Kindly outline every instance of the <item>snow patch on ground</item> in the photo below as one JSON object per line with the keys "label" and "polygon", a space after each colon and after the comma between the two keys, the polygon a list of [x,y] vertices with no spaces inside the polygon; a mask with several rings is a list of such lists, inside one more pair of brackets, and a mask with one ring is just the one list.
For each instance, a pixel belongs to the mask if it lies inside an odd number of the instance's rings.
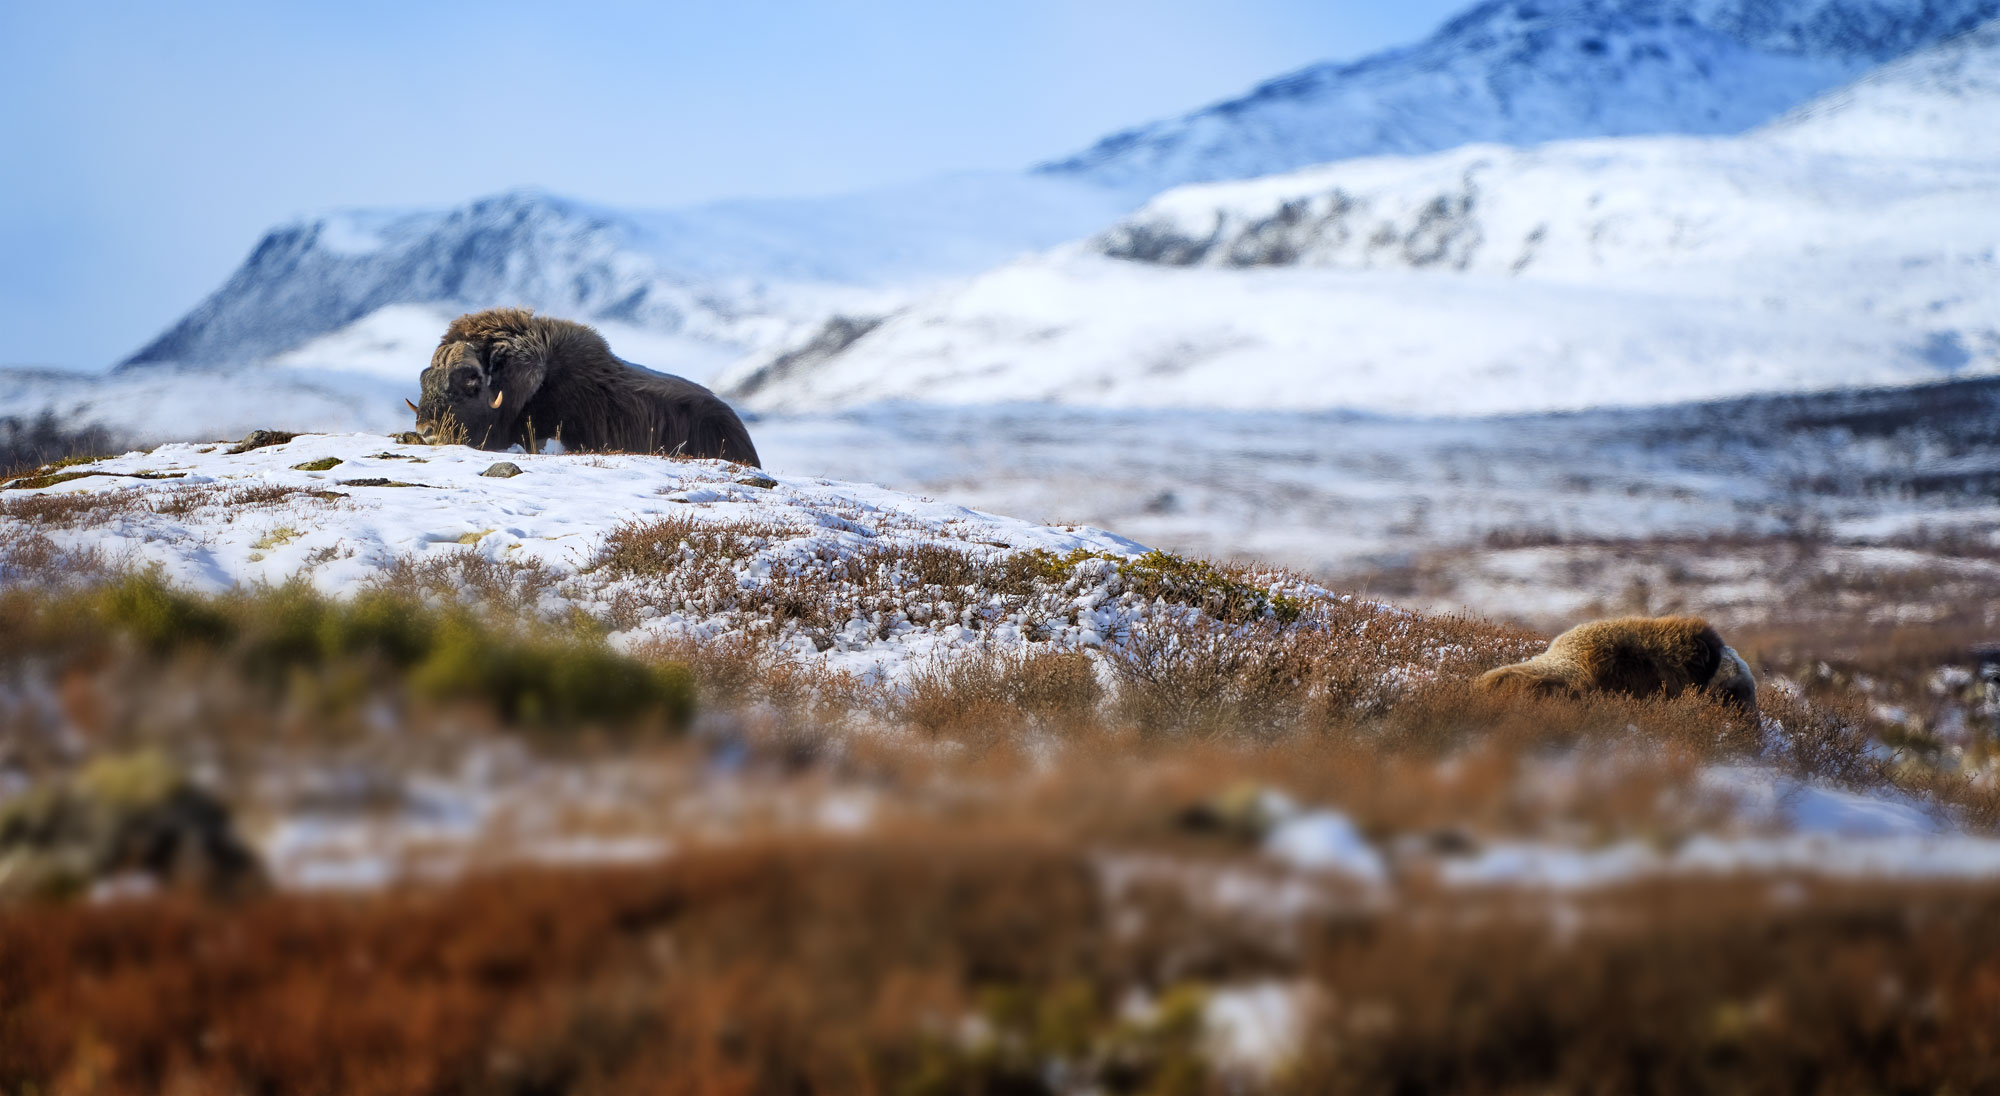
{"label": "snow patch on ground", "polygon": [[[1585,890],[1669,875],[1802,875],[1839,878],[2000,879],[2000,840],[1965,833],[1946,819],[1891,791],[1857,792],[1801,781],[1766,767],[1738,764],[1708,767],[1698,775],[1698,790],[1730,806],[1730,830],[1701,834],[1671,848],[1629,840],[1594,848],[1543,841],[1497,841],[1463,856],[1423,857],[1444,883],[1464,887],[1518,886],[1552,890]],[[1387,858],[1342,812],[1315,808],[1278,823],[1264,841],[1264,854],[1295,869],[1376,884],[1393,878]]]}
{"label": "snow patch on ground", "polygon": [[1369,883],[1381,883],[1387,880],[1387,868],[1381,855],[1346,816],[1336,811],[1318,810],[1298,815],[1277,825],[1264,841],[1264,852],[1299,869],[1331,872]]}
{"label": "snow patch on ground", "polygon": [[[137,505],[96,526],[52,533],[66,547],[93,548],[112,560],[157,567],[174,584],[211,592],[302,577],[326,594],[351,594],[396,562],[466,551],[493,561],[537,564],[574,583],[544,597],[601,613],[618,594],[616,580],[592,573],[608,534],[622,521],[673,516],[704,522],[770,525],[790,529],[739,562],[740,581],[755,583],[775,565],[824,553],[847,556],[869,546],[934,544],[986,554],[1034,548],[1061,555],[1080,550],[1128,557],[1144,550],[1140,544],[1096,529],[1039,525],[869,485],[791,476],[752,475],[732,463],[615,455],[503,455],[463,447],[403,445],[375,435],[310,435],[234,456],[221,446],[174,444],[92,463],[86,477],[38,490],[42,493],[77,494],[174,492],[207,486],[292,488],[302,493],[278,506],[249,509],[205,506],[174,517]],[[849,620],[826,656],[837,669],[892,674],[914,661],[994,642],[1025,643],[1021,628],[1004,620],[985,630],[901,619],[888,626]],[[1144,611],[1098,598],[1048,637],[1067,646],[1118,631],[1124,613]],[[659,634],[711,635],[726,622],[675,613],[651,618],[614,640],[624,643]],[[523,469],[519,476],[497,480],[480,474],[504,457]],[[330,460],[339,462],[321,471],[296,467]]]}

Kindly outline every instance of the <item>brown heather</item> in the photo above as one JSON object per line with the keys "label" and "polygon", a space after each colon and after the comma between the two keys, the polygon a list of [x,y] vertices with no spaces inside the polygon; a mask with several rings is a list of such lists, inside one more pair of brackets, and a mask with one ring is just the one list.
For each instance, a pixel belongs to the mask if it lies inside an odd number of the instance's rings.
{"label": "brown heather", "polygon": [[[1419,896],[1393,911],[1333,910],[1307,917],[1292,940],[1219,932],[1202,908],[1169,888],[1132,895],[1146,916],[1117,918],[1087,854],[1039,839],[995,832],[781,843],[692,851],[659,868],[562,872],[517,871],[416,893],[335,900],[279,896],[225,909],[174,902],[26,909],[0,915],[0,1089],[54,1094],[255,1091],[353,1094],[615,1092],[1044,1092],[1085,1087],[1111,1092],[1427,1092],[1982,1091],[2000,1084],[2000,900],[1990,888],[1799,887],[1775,901],[1768,885],[1720,880],[1635,888],[1575,900],[1561,919],[1511,897]],[[1197,1028],[1200,1003],[1215,988],[1269,978],[1317,988],[1299,1060],[1261,1083],[1211,1060]],[[1134,990],[1152,994],[1151,1010],[1127,1012]]]}

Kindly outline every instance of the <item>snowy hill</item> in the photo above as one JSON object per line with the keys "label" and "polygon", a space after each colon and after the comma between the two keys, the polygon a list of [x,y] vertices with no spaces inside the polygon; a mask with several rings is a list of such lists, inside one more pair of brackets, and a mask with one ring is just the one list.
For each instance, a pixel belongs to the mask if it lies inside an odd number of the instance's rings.
{"label": "snowy hill", "polygon": [[1429,157],[1356,160],[1281,176],[1173,190],[1095,239],[996,270],[894,316],[807,370],[740,370],[725,379],[760,408],[794,410],[902,399],[962,403],[1025,400],[1116,406],[1320,407],[1417,414],[1468,414],[1678,401],[1754,392],[1924,381],[2000,365],[2000,156],[1978,133],[2000,110],[2000,24],[1913,56],[1745,138],[1609,138],[1518,149],[1479,145]]}
{"label": "snowy hill", "polygon": [[[515,303],[640,331],[668,340],[649,348],[667,356],[646,363],[693,372],[747,349],[780,340],[833,308],[892,299],[896,287],[966,273],[1098,228],[1135,204],[1117,193],[1069,182],[1008,175],[963,175],[924,184],[824,199],[740,201],[672,211],[618,211],[536,192],[510,193],[442,211],[352,211],[305,220],[272,230],[224,285],[124,366],[241,364],[299,350],[312,339],[332,336],[294,363],[345,369],[344,351],[401,339],[414,309],[445,317],[473,308]],[[421,352],[403,363],[409,373],[422,366],[441,324],[417,344]]]}
{"label": "snowy hill", "polygon": [[1265,83],[1242,97],[1107,137],[1086,151],[1039,168],[1045,174],[1153,191],[1183,183],[1245,178],[1360,156],[1429,153],[1479,141],[1523,145],[1569,138],[1677,133],[1716,135],[1741,132],[1887,59],[1963,31],[2000,12],[1996,0],[1954,0],[1904,5],[1855,0],[1584,0],[1551,4],[1533,0],[1497,0],[1477,5],[1419,44],[1348,63],[1323,63]]}
{"label": "snowy hill", "polygon": [[[900,552],[934,550],[997,558],[1016,551],[1091,556],[1094,570],[1061,598],[1070,618],[1043,626],[1040,635],[1067,645],[1099,645],[1150,607],[1149,599],[1103,592],[1117,585],[1114,562],[1142,554],[1143,546],[1099,529],[1045,526],[863,484],[777,476],[720,461],[685,461],[639,456],[504,455],[458,446],[404,445],[366,434],[306,435],[241,453],[222,445],[175,444],[58,470],[47,482],[17,481],[4,485],[4,501],[51,495],[65,521],[0,510],[0,585],[24,581],[8,570],[8,536],[48,535],[59,548],[155,566],[175,586],[211,593],[304,577],[326,595],[350,596],[402,561],[458,561],[547,577],[540,609],[578,608],[609,618],[620,594],[646,581],[602,564],[608,538],[622,522],[682,522],[745,542],[727,557],[726,586],[755,591],[790,568],[813,568],[863,555],[895,568]],[[970,604],[962,627],[957,614],[881,621],[838,619],[815,646],[807,622],[746,598],[743,605],[690,598],[681,611],[627,622],[621,644],[674,633],[706,637],[770,619],[809,654],[825,653],[837,667],[858,672],[894,672],[930,655],[1025,643],[1032,626]],[[502,459],[519,470],[505,479],[484,474]]]}

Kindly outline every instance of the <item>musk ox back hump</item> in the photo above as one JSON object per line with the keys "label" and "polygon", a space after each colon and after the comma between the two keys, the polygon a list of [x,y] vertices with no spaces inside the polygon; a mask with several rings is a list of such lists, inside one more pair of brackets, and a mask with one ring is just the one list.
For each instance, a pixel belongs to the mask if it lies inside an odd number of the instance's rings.
{"label": "musk ox back hump", "polygon": [[618,359],[631,383],[629,390],[613,389],[614,398],[625,397],[631,401],[630,414],[613,415],[612,432],[624,435],[609,446],[586,443],[584,447],[617,448],[699,458],[719,458],[760,467],[758,455],[746,427],[731,407],[705,387],[674,375],[661,373]]}

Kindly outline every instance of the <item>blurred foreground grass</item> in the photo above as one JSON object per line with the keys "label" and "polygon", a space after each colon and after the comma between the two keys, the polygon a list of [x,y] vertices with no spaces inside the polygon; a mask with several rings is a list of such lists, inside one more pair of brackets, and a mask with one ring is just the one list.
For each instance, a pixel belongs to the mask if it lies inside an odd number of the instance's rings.
{"label": "blurred foreground grass", "polygon": [[[134,572],[0,590],[0,714],[9,783],[0,843],[94,856],[49,897],[0,909],[0,1092],[853,1092],[1980,1091],[2000,1084],[2000,887],[1747,874],[1663,878],[1572,893],[1446,887],[1433,869],[1467,847],[1518,839],[1673,848],[1731,821],[1694,792],[1704,766],[1751,763],[1851,789],[1902,789],[1976,827],[1990,820],[1991,788],[1963,775],[1915,774],[1885,763],[1862,698],[1835,688],[1768,690],[1753,721],[1699,698],[1502,701],[1470,692],[1469,676],[1539,645],[1522,630],[1333,599],[1268,613],[1219,569],[1162,558],[1139,577],[1180,598],[1110,651],[977,648],[888,682],[845,673],[747,632],[610,645],[604,621],[536,613],[509,576],[408,566],[346,600],[291,585],[202,597]],[[478,870],[328,895],[253,886],[174,886],[207,840],[237,841],[297,806],[267,788],[369,763],[426,780],[501,743],[532,753],[522,773],[554,772],[541,813],[580,813],[608,794],[605,772],[668,772],[647,821],[661,848],[643,864],[488,862]],[[1290,870],[1260,852],[1274,794],[1343,810],[1372,847],[1391,852],[1391,889]],[[965,581],[1056,584],[1077,564],[1030,555]],[[692,556],[704,546],[673,530],[623,542],[633,568]],[[786,611],[824,614],[838,592],[797,583]],[[897,564],[956,582],[968,562],[935,554]]]}

